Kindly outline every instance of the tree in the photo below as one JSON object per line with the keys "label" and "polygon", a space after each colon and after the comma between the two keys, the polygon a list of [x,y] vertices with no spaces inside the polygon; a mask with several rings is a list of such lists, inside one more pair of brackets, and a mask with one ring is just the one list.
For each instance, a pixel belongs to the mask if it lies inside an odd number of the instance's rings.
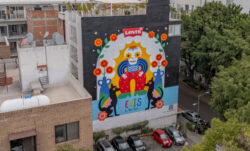
{"label": "tree", "polygon": [[231,65],[233,58],[240,59],[243,52],[250,55],[250,45],[246,35],[244,35],[245,30],[249,31],[250,29],[246,27],[250,21],[249,17],[245,14],[240,13],[242,9],[238,6],[234,5],[224,6],[222,3],[214,2],[205,4],[203,7],[198,8],[189,16],[183,14],[182,17],[182,42],[181,46],[182,50],[181,54],[182,58],[186,65],[186,75],[188,76],[189,80],[194,81],[193,76],[195,71],[196,71],[202,74],[206,80],[207,87],[211,82],[211,80],[218,71],[218,67],[221,66],[227,67]]}
{"label": "tree", "polygon": [[223,150],[230,151],[244,151],[248,149],[250,144],[250,134],[249,136],[250,125],[245,123],[241,123],[239,122],[235,119],[231,119],[226,122],[223,122],[216,118],[212,120],[212,123],[211,128],[206,131],[201,143],[193,146],[189,149],[188,149],[184,147],[183,151],[214,151],[217,145],[222,146]]}
{"label": "tree", "polygon": [[[221,67],[220,68],[220,72],[218,72],[211,85],[212,97],[211,105],[220,116],[224,118],[224,115],[226,111],[231,112],[235,112],[240,108],[246,106],[250,101],[250,55],[246,56],[244,54],[241,60],[234,60],[234,61],[231,66],[227,68]],[[244,115],[246,113],[243,113],[244,108],[243,108],[242,113],[238,113]],[[245,117],[248,118],[250,117]]]}
{"label": "tree", "polygon": [[68,144],[64,144],[64,145],[58,147],[57,150],[58,151],[86,151],[88,150],[79,149],[75,149],[72,145]]}

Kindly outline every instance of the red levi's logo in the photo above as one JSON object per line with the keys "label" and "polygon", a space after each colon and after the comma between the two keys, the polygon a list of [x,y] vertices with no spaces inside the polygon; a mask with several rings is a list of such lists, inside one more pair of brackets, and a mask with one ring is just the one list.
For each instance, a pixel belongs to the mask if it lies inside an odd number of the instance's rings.
{"label": "red levi's logo", "polygon": [[137,36],[141,36],[144,28],[142,27],[138,27],[140,28],[125,28],[123,29],[124,37],[128,37],[131,36],[132,37]]}

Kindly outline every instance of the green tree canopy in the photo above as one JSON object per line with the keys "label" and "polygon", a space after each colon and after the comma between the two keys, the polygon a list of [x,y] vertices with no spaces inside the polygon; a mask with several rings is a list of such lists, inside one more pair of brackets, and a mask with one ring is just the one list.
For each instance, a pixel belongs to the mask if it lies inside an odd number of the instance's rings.
{"label": "green tree canopy", "polygon": [[230,66],[233,59],[234,58],[240,59],[243,52],[250,55],[250,37],[249,39],[250,28],[249,27],[250,21],[249,17],[245,14],[240,13],[242,9],[241,7],[234,5],[224,6],[223,4],[216,2],[206,4],[202,7],[196,9],[190,16],[184,15],[182,17],[182,43],[181,45],[182,49],[181,56],[182,54],[182,59],[185,63],[187,67],[186,73],[192,81],[193,79],[194,70],[200,73],[205,77],[207,84],[210,84],[212,78],[218,70],[218,67],[221,65],[226,67]]}
{"label": "green tree canopy", "polygon": [[245,151],[249,149],[250,143],[250,125],[245,123],[241,123],[234,119],[231,119],[226,122],[223,122],[218,119],[213,119],[212,122],[211,128],[206,131],[201,143],[193,146],[189,149],[188,149],[184,147],[183,151],[214,151],[217,145],[222,146],[223,150],[230,151]]}
{"label": "green tree canopy", "polygon": [[[250,102],[250,54],[249,56],[243,55],[242,59],[240,60],[235,60],[230,67],[226,68],[221,67],[220,71],[213,80],[212,84],[211,85],[212,96],[212,100],[211,104],[212,106],[218,114],[222,117],[224,117],[225,112],[230,110],[231,113],[238,111],[238,109],[246,105]],[[238,113],[244,115],[245,113],[243,107],[242,109],[242,113]],[[250,118],[248,117],[241,117],[244,118]],[[248,116],[250,115],[245,115]]]}

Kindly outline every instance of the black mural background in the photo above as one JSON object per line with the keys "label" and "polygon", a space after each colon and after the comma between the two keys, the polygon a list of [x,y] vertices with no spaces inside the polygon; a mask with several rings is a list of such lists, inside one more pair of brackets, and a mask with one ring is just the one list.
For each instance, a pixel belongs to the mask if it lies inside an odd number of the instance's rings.
{"label": "black mural background", "polygon": [[[169,24],[173,24],[175,22],[169,22],[169,0],[149,0],[147,7],[147,15],[123,16],[116,16],[94,17],[82,17],[82,40],[83,62],[83,74],[84,86],[92,96],[94,101],[96,98],[96,78],[93,74],[93,70],[95,69],[98,56],[94,42],[96,38],[106,39],[104,37],[109,37],[113,33],[118,34],[122,33],[122,28],[129,28],[144,27],[144,31],[148,32],[153,31],[157,34],[168,33]],[[173,86],[178,85],[179,73],[180,42],[181,40],[180,35],[175,37],[169,37],[167,41],[168,44],[165,48],[165,52],[168,62],[165,72],[165,87]]]}

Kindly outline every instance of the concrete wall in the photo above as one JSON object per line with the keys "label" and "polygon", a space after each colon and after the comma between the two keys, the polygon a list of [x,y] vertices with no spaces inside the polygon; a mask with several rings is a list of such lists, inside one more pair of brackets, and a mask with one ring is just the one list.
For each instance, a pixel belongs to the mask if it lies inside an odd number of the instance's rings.
{"label": "concrete wall", "polygon": [[55,126],[73,122],[79,121],[79,139],[77,139],[65,142],[73,145],[74,147],[87,149],[91,151],[93,150],[92,118],[91,105],[91,98],[83,100],[78,100],[70,102],[60,104],[56,104],[52,105],[17,111],[6,113],[1,113],[0,116],[0,151],[10,151],[9,134],[17,133],[33,129],[35,129],[37,134],[36,137],[36,141],[37,151],[56,151],[57,146],[65,144],[63,143],[55,144]]}
{"label": "concrete wall", "polygon": [[[38,80],[39,76],[39,73],[37,67],[39,65],[46,65],[45,48],[45,47],[34,47],[29,48],[18,48],[19,65],[21,78],[22,88],[23,91],[30,91],[31,89],[30,82],[37,80]],[[56,45],[54,46],[48,46],[46,47],[47,51],[47,64],[48,68],[49,84],[48,86],[62,85],[68,82],[69,70],[70,70],[69,63],[69,50],[67,45]]]}

